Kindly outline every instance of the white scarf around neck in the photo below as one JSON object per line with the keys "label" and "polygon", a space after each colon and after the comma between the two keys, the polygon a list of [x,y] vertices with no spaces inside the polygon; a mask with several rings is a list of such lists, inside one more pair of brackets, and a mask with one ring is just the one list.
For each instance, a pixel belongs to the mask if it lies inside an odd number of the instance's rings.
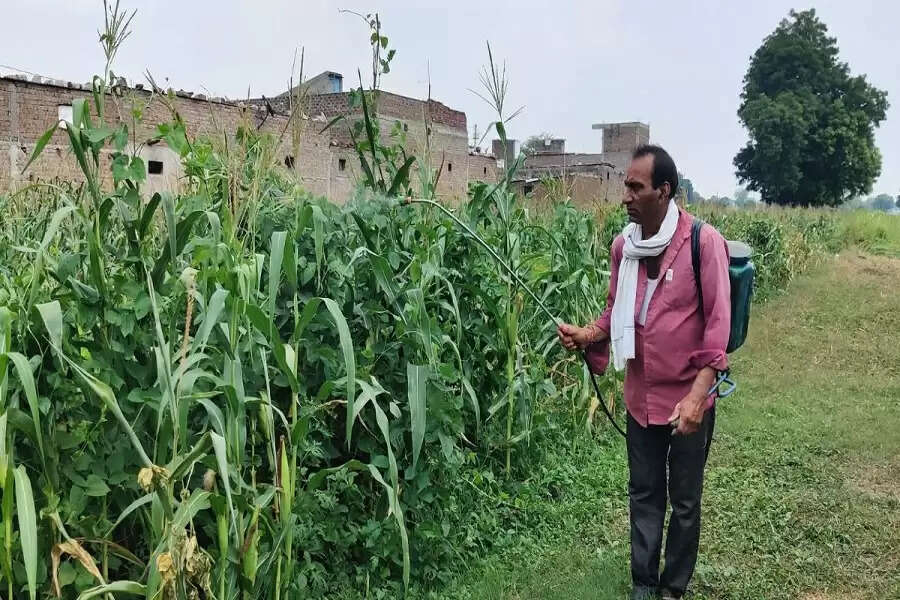
{"label": "white scarf around neck", "polygon": [[642,239],[642,229],[639,224],[631,223],[625,226],[622,233],[624,240],[623,254],[618,270],[616,294],[611,316],[611,342],[614,367],[619,371],[623,370],[628,360],[635,357],[635,311],[639,266],[639,259],[661,255],[669,245],[677,227],[679,216],[679,212],[674,200],[670,200],[666,215],[657,233],[648,239]]}

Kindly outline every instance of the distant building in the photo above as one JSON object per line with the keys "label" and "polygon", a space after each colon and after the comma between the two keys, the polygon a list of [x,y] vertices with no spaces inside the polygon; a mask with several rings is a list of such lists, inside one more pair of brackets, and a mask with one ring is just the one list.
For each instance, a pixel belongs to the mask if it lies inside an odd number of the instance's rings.
{"label": "distant building", "polygon": [[[597,204],[620,201],[624,193],[624,177],[633,152],[640,145],[649,143],[650,134],[649,125],[637,122],[595,124],[591,128],[602,131],[602,153],[575,153],[565,152],[565,139],[548,139],[543,148],[532,155],[525,157],[522,166],[516,175],[515,186],[523,195],[531,195],[534,200],[540,202],[550,196],[566,195],[577,205],[589,208]],[[498,148],[495,144],[494,153],[498,156]],[[510,145],[515,146],[515,140],[509,140]],[[549,190],[546,182],[552,182]]]}

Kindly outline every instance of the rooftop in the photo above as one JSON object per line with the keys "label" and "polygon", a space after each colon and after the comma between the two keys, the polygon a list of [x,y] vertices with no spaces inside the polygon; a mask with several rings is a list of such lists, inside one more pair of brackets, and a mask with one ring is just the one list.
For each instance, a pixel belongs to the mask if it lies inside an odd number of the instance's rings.
{"label": "rooftop", "polygon": [[[0,69],[0,80],[22,82],[65,89],[79,90],[88,92],[92,92],[92,82],[80,83],[47,77],[41,75],[8,69]],[[240,107],[246,107],[247,103],[226,98],[188,91],[182,89],[176,90],[169,88],[163,91],[172,91],[177,97],[217,103]],[[150,92],[150,86],[139,83],[129,84],[125,77],[117,77],[114,83],[115,87],[139,91]]]}
{"label": "rooftop", "polygon": [[600,130],[618,126],[618,127],[629,126],[637,126],[642,127],[649,128],[649,124],[637,121],[630,122],[604,123],[592,124],[592,129],[596,130]]}

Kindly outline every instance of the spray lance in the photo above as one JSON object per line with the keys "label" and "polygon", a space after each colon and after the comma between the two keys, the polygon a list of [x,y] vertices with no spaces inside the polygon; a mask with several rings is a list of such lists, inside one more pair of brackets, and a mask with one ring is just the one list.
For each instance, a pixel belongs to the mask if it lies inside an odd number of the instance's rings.
{"label": "spray lance", "polygon": [[[436,208],[449,217],[471,238],[488,252],[492,257],[531,297],[545,314],[558,326],[563,322],[553,314],[540,299],[505,261],[497,254],[495,250],[465,223],[444,206],[432,200],[407,197],[401,200],[401,204],[422,204]],[[586,366],[598,400],[604,412],[615,429],[624,437],[625,433],[615,420],[610,410],[605,403],[594,374],[591,369],[584,351],[579,349],[580,355]],[[720,392],[721,397],[729,395],[736,388],[730,380],[728,370],[718,374],[708,393],[710,395],[715,394],[724,383],[732,385],[727,392]],[[678,424],[677,418],[672,424],[674,434]]]}
{"label": "spray lance", "polygon": [[[531,297],[545,314],[558,326],[563,322],[551,312],[541,300],[506,262],[497,254],[495,250],[465,223],[449,210],[435,201],[408,197],[400,201],[404,204],[422,204],[436,208],[452,219],[471,238],[488,252],[491,256]],[[587,357],[583,350],[578,351],[586,366],[600,405],[612,425],[622,436],[626,435],[622,428],[617,424],[610,410],[605,403],[598,384],[588,362]]]}

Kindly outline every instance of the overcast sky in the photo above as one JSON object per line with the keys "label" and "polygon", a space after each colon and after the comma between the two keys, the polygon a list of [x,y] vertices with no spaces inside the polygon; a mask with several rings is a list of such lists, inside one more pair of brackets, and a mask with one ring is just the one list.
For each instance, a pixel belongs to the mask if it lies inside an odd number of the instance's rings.
{"label": "overcast sky", "polygon": [[[742,79],[752,53],[792,7],[809,8],[783,1],[659,0],[495,1],[349,0],[122,0],[122,6],[138,9],[131,35],[120,52],[115,71],[139,80],[145,68],[174,87],[236,98],[276,94],[286,90],[295,49],[305,47],[307,76],[327,69],[344,73],[346,86],[355,82],[357,67],[365,73],[370,61],[366,25],[355,16],[339,13],[339,8],[381,13],[385,33],[398,53],[382,88],[416,97],[426,96],[429,70],[433,97],[467,114],[470,132],[476,123],[481,131],[492,120],[491,110],[468,89],[480,89],[478,71],[486,61],[485,41],[490,40],[496,57],[506,59],[510,81],[508,104],[526,108],[508,127],[510,136],[520,139],[544,131],[566,138],[569,151],[599,151],[600,133],[591,129],[591,123],[639,120],[651,123],[651,139],[669,149],[679,166],[703,195],[732,195],[737,184],[731,160],[747,138],[736,116]],[[96,32],[102,21],[101,0],[0,0],[4,29],[0,42],[0,64],[57,78],[84,82],[103,65]],[[854,73],[866,73],[870,82],[887,91],[891,109],[875,137],[883,156],[882,174],[873,191],[900,194],[900,3],[890,0],[833,0],[814,3]]]}

